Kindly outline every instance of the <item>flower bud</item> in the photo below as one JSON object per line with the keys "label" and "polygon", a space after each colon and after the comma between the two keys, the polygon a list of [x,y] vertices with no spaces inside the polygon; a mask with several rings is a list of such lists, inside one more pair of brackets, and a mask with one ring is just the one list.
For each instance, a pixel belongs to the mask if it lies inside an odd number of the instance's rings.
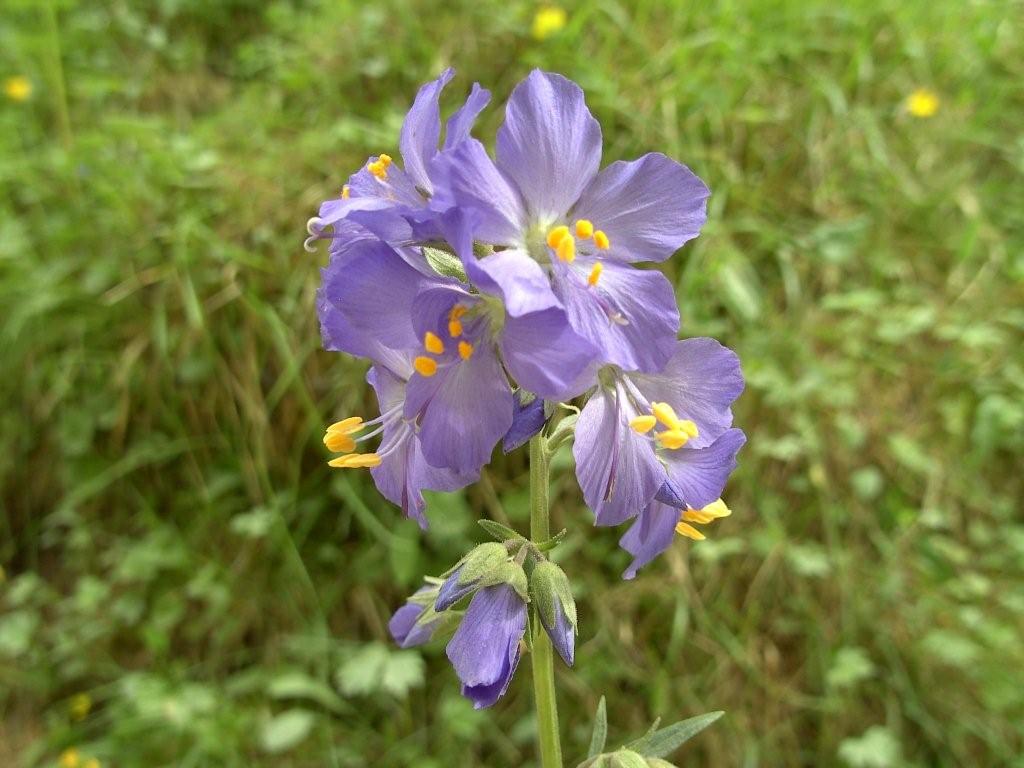
{"label": "flower bud", "polygon": [[537,564],[530,578],[530,595],[536,606],[541,623],[559,654],[568,666],[572,666],[574,661],[574,639],[577,627],[577,613],[568,578],[562,569],[554,563],[546,560]]}
{"label": "flower bud", "polygon": [[438,611],[445,611],[463,598],[483,587],[504,583],[510,584],[523,599],[527,600],[527,586],[526,577],[521,565],[511,561],[508,551],[503,544],[496,542],[488,542],[473,548],[449,573],[441,587],[434,608]]}

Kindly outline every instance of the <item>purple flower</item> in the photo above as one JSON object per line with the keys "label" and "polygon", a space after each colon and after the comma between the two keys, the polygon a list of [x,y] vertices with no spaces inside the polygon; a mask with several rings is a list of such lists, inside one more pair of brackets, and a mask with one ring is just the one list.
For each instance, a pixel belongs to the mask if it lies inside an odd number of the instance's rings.
{"label": "purple flower", "polygon": [[546,420],[545,405],[543,398],[531,397],[528,402],[523,402],[524,393],[522,389],[517,395],[514,402],[513,423],[503,439],[503,452],[508,454],[525,444],[542,429]]}
{"label": "purple flower", "polygon": [[555,648],[567,665],[572,666],[574,662],[574,647],[577,623],[577,613],[569,581],[563,570],[553,562],[544,560],[535,566],[529,582],[531,600],[537,608],[537,616]]}
{"label": "purple flower", "polygon": [[581,412],[576,429],[574,448],[577,478],[598,525],[617,525],[644,510],[656,497],[680,507],[700,509],[717,499],[736,464],[736,454],[745,441],[742,431],[730,428],[732,421],[731,405],[743,389],[743,377],[735,354],[710,338],[697,338],[678,341],[662,374],[625,373],[611,367],[600,370],[598,387]]}
{"label": "purple flower", "polygon": [[687,168],[661,154],[649,154],[633,162],[616,162],[599,172],[602,139],[600,127],[586,106],[581,88],[563,77],[535,70],[515,88],[507,105],[505,123],[498,133],[496,158],[493,162],[479,142],[470,138],[438,157],[435,165],[439,198],[476,213],[475,239],[501,248],[502,268],[487,271],[507,292],[522,292],[525,287],[516,283],[522,268],[508,266],[515,262],[530,263],[550,284],[574,329],[600,350],[603,361],[627,370],[659,371],[670,356],[680,320],[671,284],[658,272],[633,269],[633,261],[662,261],[698,233],[704,221],[708,188]]}
{"label": "purple flower", "polygon": [[640,568],[653,560],[670,546],[676,534],[695,540],[702,540],[706,537],[693,524],[705,524],[719,518],[728,516],[732,513],[720,498],[699,510],[690,509],[680,510],[659,501],[652,501],[639,515],[628,531],[620,540],[620,546],[634,556],[623,575],[623,579],[633,579]]}
{"label": "purple flower", "polygon": [[474,595],[457,631],[447,646],[447,654],[462,684],[462,694],[473,702],[476,709],[488,707],[504,694],[514,673],[520,658],[520,643],[526,628],[526,603],[510,584],[500,584],[482,589]]}
{"label": "purple flower", "polygon": [[444,620],[432,612],[428,613],[429,603],[425,604],[420,600],[429,598],[428,593],[436,593],[436,587],[422,587],[401,607],[394,613],[388,624],[389,631],[392,637],[401,648],[409,648],[424,644],[429,641]]}
{"label": "purple flower", "polygon": [[[432,169],[440,150],[441,126],[439,102],[442,91],[454,76],[454,69],[448,68],[436,79],[421,87],[403,123],[399,145],[405,170],[386,154],[371,156],[363,167],[349,178],[339,197],[322,203],[318,215],[307,224],[310,236],[306,244],[308,251],[317,239],[330,239],[335,242],[348,240],[361,230],[369,231],[396,247],[436,236],[430,201],[435,192]],[[449,150],[468,138],[475,119],[489,101],[490,93],[475,83],[466,101],[448,120],[442,150]],[[325,232],[330,226],[334,233]]]}

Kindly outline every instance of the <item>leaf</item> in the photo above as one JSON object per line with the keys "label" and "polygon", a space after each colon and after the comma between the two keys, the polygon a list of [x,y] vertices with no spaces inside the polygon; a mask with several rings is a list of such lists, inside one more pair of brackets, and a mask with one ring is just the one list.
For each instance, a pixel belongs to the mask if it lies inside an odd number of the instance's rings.
{"label": "leaf", "polygon": [[900,762],[900,743],[890,730],[882,726],[872,726],[860,737],[845,740],[839,744],[838,756],[852,768],[892,768]]}
{"label": "leaf", "polygon": [[590,744],[587,757],[594,757],[602,752],[606,743],[607,737],[607,715],[606,700],[603,695],[599,702],[595,715],[595,719]]}
{"label": "leaf", "polygon": [[612,764],[619,768],[648,768],[647,763],[641,755],[633,751],[625,749],[621,749],[612,754]]}
{"label": "leaf", "polygon": [[265,724],[260,735],[260,743],[265,752],[272,753],[280,753],[292,748],[297,745],[307,737],[312,729],[315,719],[314,713],[299,709],[292,709],[279,714]]}
{"label": "leaf", "polygon": [[373,693],[378,689],[378,684],[384,665],[387,661],[388,651],[382,644],[369,644],[356,650],[343,662],[336,675],[337,684],[342,693],[347,696],[365,695]]}
{"label": "leaf", "polygon": [[417,652],[411,651],[392,652],[385,665],[380,682],[380,688],[398,697],[404,697],[410,689],[420,686],[424,679],[424,663],[422,658]]}
{"label": "leaf", "polygon": [[348,709],[339,696],[325,683],[301,672],[295,671],[282,674],[271,681],[268,687],[268,694],[275,699],[300,699],[314,702],[334,712],[341,712]]}
{"label": "leaf", "polygon": [[869,656],[861,647],[843,647],[838,650],[826,677],[826,682],[830,688],[840,688],[852,686],[872,675],[874,667]]}
{"label": "leaf", "polygon": [[649,743],[651,739],[658,730],[662,719],[659,716],[651,725],[643,736],[626,745],[628,748],[639,752],[643,751]]}
{"label": "leaf", "polygon": [[489,534],[498,541],[504,541],[512,539],[522,539],[523,537],[514,530],[495,521],[487,519],[481,519],[476,522]]}
{"label": "leaf", "polygon": [[440,275],[457,279],[463,282],[467,282],[468,280],[462,264],[458,257],[446,251],[425,246],[422,250],[427,261],[431,268]]}
{"label": "leaf", "polygon": [[653,734],[647,742],[642,751],[645,756],[654,757],[666,757],[687,741],[719,719],[725,713],[722,711],[715,711],[681,721],[660,730]]}

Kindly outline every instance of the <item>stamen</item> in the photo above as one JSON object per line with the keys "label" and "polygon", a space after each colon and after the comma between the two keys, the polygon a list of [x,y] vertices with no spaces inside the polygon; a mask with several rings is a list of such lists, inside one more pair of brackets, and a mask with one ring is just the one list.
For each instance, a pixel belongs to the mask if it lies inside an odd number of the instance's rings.
{"label": "stamen", "polygon": [[697,437],[699,433],[697,425],[691,420],[680,420],[676,425],[676,429],[685,433],[691,438]]}
{"label": "stamen", "polygon": [[571,235],[566,234],[559,242],[556,249],[556,254],[560,260],[570,263],[574,261],[576,253],[575,240]]}
{"label": "stamen", "polygon": [[693,523],[706,524],[714,520],[715,516],[699,510],[687,509],[682,512],[682,520]]}
{"label": "stamen", "polygon": [[684,536],[693,540],[698,541],[706,539],[705,535],[688,523],[680,520],[675,527],[676,532],[680,535]]}
{"label": "stamen", "polygon": [[575,228],[576,236],[582,239],[589,239],[594,233],[594,227],[591,221],[584,219],[580,219],[575,224]]}
{"label": "stamen", "polygon": [[589,286],[596,286],[603,270],[603,266],[601,262],[595,262],[593,265],[587,280]]}
{"label": "stamen", "polygon": [[662,424],[670,429],[678,429],[679,419],[674,410],[668,403],[656,402],[651,404],[653,414]]}
{"label": "stamen", "polygon": [[656,424],[656,420],[654,416],[650,415],[642,415],[634,418],[629,422],[629,426],[635,431],[640,434],[644,434],[653,429]]}
{"label": "stamen", "polygon": [[459,354],[463,360],[469,360],[474,352],[474,348],[471,343],[464,341],[460,341],[458,347]]}
{"label": "stamen", "polygon": [[448,329],[449,333],[452,338],[456,338],[462,335],[463,331],[463,326],[459,320],[450,320],[448,324]]}
{"label": "stamen", "polygon": [[369,172],[381,181],[386,181],[388,168],[392,162],[392,158],[386,154],[381,154],[376,161],[368,163],[366,167]]}
{"label": "stamen", "polygon": [[463,327],[459,319],[465,315],[468,310],[466,306],[459,304],[455,304],[449,312],[449,320],[448,327],[449,333],[452,338],[457,338],[463,334]]}
{"label": "stamen", "polygon": [[392,157],[386,154],[380,154],[378,158],[378,162],[382,163],[385,168],[389,167],[393,161]]}
{"label": "stamen", "polygon": [[375,453],[369,453],[367,454],[351,454],[335,458],[328,462],[328,465],[335,468],[370,468],[379,466],[381,463],[381,457]]}
{"label": "stamen", "polygon": [[610,247],[610,242],[608,237],[602,230],[596,230],[593,235],[595,245],[598,249],[605,250]]}
{"label": "stamen", "polygon": [[356,442],[350,435],[340,432],[334,432],[328,431],[323,438],[323,442],[327,449],[333,452],[340,453],[348,453],[354,451],[356,446]]}
{"label": "stamen", "polygon": [[331,424],[327,429],[327,433],[335,433],[350,434],[357,431],[363,427],[363,419],[358,416],[353,416]]}
{"label": "stamen", "polygon": [[562,225],[554,228],[548,232],[546,239],[547,245],[553,249],[557,249],[560,242],[569,234],[569,230],[568,226]]}
{"label": "stamen", "polygon": [[720,498],[701,509],[700,512],[711,516],[715,519],[727,517],[731,515],[731,511],[729,508],[721,498]]}
{"label": "stamen", "polygon": [[413,362],[414,369],[421,375],[429,378],[436,374],[438,365],[436,361],[431,358],[424,356],[417,356]]}
{"label": "stamen", "polygon": [[346,184],[342,186],[341,197],[343,199],[350,199],[350,185]]}
{"label": "stamen", "polygon": [[424,348],[432,354],[439,355],[444,352],[444,345],[442,340],[435,334],[433,332],[427,331],[424,337]]}
{"label": "stamen", "polygon": [[659,445],[670,450],[675,450],[684,446],[690,439],[686,433],[678,430],[666,430],[668,431],[659,432],[655,437]]}

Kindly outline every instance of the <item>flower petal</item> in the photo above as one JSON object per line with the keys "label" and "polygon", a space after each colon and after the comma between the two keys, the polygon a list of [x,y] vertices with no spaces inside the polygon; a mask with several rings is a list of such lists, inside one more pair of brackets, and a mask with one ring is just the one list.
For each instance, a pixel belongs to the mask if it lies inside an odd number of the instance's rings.
{"label": "flower petal", "polygon": [[437,192],[430,205],[440,210],[456,205],[476,214],[474,234],[481,241],[493,244],[517,244],[522,242],[526,215],[520,195],[513,182],[498,169],[479,141],[469,137],[454,148],[439,155],[434,167]]}
{"label": "flower petal", "polygon": [[463,106],[452,115],[447,122],[443,149],[448,150],[467,139],[478,115],[489,103],[491,95],[489,91],[481,87],[478,83],[474,83],[470,93]]}
{"label": "flower petal", "polygon": [[567,665],[572,667],[574,663],[574,652],[575,630],[565,614],[560,602],[556,600],[555,617],[555,626],[550,628],[543,626],[554,647]]}
{"label": "flower petal", "polygon": [[532,222],[547,225],[562,217],[573,205],[597,173],[601,160],[602,138],[600,126],[587,107],[582,89],[576,84],[560,75],[535,70],[513,90],[507,105],[505,120],[497,135],[497,161],[500,168],[516,182],[527,204]]}
{"label": "flower petal", "polygon": [[502,444],[503,452],[507,454],[517,449],[526,443],[543,428],[546,419],[544,398],[534,397],[527,404],[522,403],[523,392],[518,392],[515,397],[513,419],[512,425],[504,437]]}
{"label": "flower petal", "polygon": [[711,338],[692,338],[676,342],[675,351],[661,374],[631,374],[630,378],[651,402],[666,402],[672,406],[679,418],[693,420],[698,427],[698,436],[691,439],[687,445],[691,448],[703,448],[710,445],[732,425],[731,405],[743,391],[744,381],[739,359],[733,351]]}
{"label": "flower petal", "polygon": [[661,261],[669,257],[685,243],[698,235],[706,219],[706,205],[710,192],[704,183],[685,166],[659,153],[651,153],[631,162],[618,161],[605,168],[583,192],[572,213],[572,218],[588,219],[608,236],[611,245],[607,258],[623,261]]}
{"label": "flower petal", "polygon": [[438,151],[441,129],[439,99],[442,91],[454,75],[454,69],[448,68],[437,79],[422,85],[402,125],[399,145],[406,173],[414,184],[428,193],[432,192],[432,185],[427,170],[429,164]]}
{"label": "flower petal", "polygon": [[679,314],[673,289],[667,278],[658,271],[640,270],[624,264],[605,262],[597,285],[588,285],[587,274],[593,261],[578,259],[572,264],[554,263],[555,291],[561,300],[574,329],[598,348],[603,362],[615,364],[627,371],[635,370],[656,372],[662,369],[673,352],[679,325]]}
{"label": "flower petal", "polygon": [[573,330],[570,326],[565,312],[558,307],[515,317],[506,317],[499,341],[505,363],[511,375],[521,387],[544,398],[557,400],[574,395],[573,387],[580,376],[597,355],[597,349]]}
{"label": "flower petal", "polygon": [[639,515],[625,535],[619,541],[620,546],[635,557],[623,574],[623,578],[629,580],[635,577],[639,569],[654,559],[671,545],[675,535],[675,527],[680,518],[679,510],[657,501],[652,501]]}
{"label": "flower petal", "polygon": [[729,476],[737,465],[737,453],[746,441],[744,433],[738,429],[730,429],[724,433],[709,447],[699,449],[686,447],[665,453],[668,480],[658,492],[657,498],[680,509],[687,508],[700,509],[720,498]]}
{"label": "flower petal", "polygon": [[627,415],[621,412],[618,395],[603,387],[598,387],[582,410],[577,423],[573,449],[577,478],[587,504],[594,511],[597,525],[617,525],[639,513],[654,497],[665,480],[665,474],[648,439],[629,428]]}

